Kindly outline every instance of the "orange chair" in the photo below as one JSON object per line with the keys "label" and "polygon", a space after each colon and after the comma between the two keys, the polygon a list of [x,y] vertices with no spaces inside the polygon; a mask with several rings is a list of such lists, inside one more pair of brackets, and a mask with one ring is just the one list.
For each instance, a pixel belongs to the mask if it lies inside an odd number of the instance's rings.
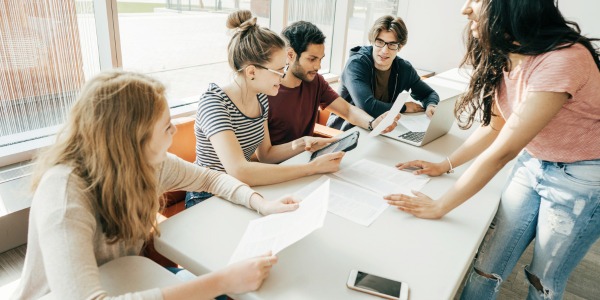
{"label": "orange chair", "polygon": [[330,114],[330,110],[319,108],[319,114],[315,124],[313,136],[327,138],[335,136],[339,134],[343,133],[343,131],[333,128],[327,127],[326,124]]}
{"label": "orange chair", "polygon": [[[196,140],[194,128],[195,120],[193,117],[182,117],[172,120],[173,124],[176,126],[177,130],[176,134],[174,135],[172,144],[167,151],[189,162],[195,162],[196,156],[195,150],[196,148]],[[165,199],[164,208],[161,214],[167,218],[185,209],[185,205],[184,200],[186,191],[173,191],[164,194]]]}
{"label": "orange chair", "polygon": [[[173,143],[167,151],[176,155],[185,160],[193,163],[196,157],[195,153],[196,141],[194,129],[195,119],[191,117],[180,117],[172,121],[178,130],[173,137]],[[185,209],[185,191],[173,191],[164,193],[161,204],[162,208],[161,212],[157,216],[159,223]],[[147,241],[142,254],[159,264],[166,267],[177,267],[177,265],[157,252],[154,247],[153,238]]]}

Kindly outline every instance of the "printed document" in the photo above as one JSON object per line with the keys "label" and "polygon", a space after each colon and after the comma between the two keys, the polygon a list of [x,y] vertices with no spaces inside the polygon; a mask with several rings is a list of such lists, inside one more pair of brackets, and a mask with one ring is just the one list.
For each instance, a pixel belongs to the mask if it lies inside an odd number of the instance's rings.
{"label": "printed document", "polygon": [[380,121],[380,123],[370,132],[368,136],[372,137],[381,134],[382,131],[393,123],[395,118],[400,112],[405,103],[409,98],[409,92],[404,92],[399,94],[391,109],[388,112],[388,113],[384,119]]}
{"label": "printed document", "polygon": [[420,190],[430,179],[422,175],[415,175],[409,172],[399,170],[394,167],[388,166],[365,159],[359,161],[333,174],[344,180],[355,184],[372,191],[382,196],[394,193],[401,193],[410,195],[412,190]]}
{"label": "printed document", "polygon": [[271,215],[251,221],[248,226],[242,238],[230,260],[229,264],[231,264],[245,259],[263,255],[270,251],[274,255],[310,234],[315,230],[323,226],[327,210],[330,186],[329,179],[315,189],[299,203],[299,208],[295,211]]}
{"label": "printed document", "polygon": [[293,194],[295,196],[301,199],[305,198],[313,190],[328,180],[330,180],[330,189],[328,211],[339,216],[364,226],[368,226],[373,223],[376,218],[389,206],[382,196],[370,191],[349,183],[334,178],[330,178],[326,176],[322,176],[317,180]]}
{"label": "printed document", "polygon": [[425,113],[420,113],[416,114],[402,114],[402,115],[398,123],[403,126],[410,131],[415,132],[423,132],[427,131],[427,129],[430,123],[430,118],[427,117]]}

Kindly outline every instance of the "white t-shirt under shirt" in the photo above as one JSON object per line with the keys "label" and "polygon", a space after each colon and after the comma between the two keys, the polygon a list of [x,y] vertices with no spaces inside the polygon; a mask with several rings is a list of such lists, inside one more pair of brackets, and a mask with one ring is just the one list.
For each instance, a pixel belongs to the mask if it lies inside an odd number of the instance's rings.
{"label": "white t-shirt under shirt", "polygon": [[[97,216],[92,206],[89,194],[85,193],[85,184],[68,166],[58,165],[48,170],[44,175],[34,195],[30,211],[27,254],[20,284],[13,298],[18,299],[36,299],[48,294],[53,299],[163,299],[159,288],[106,298],[106,292],[100,283],[98,266],[122,256],[139,255],[143,244],[141,240],[131,247],[121,241],[111,244],[107,243]],[[174,190],[208,191],[236,203],[248,207],[249,200],[254,191],[244,184],[231,176],[189,163],[173,155],[169,154],[166,160],[158,171],[159,190],[163,192]]]}
{"label": "white t-shirt under shirt", "polygon": [[268,117],[268,112],[269,108],[267,96],[263,94],[257,94],[261,110],[261,115],[255,118],[251,118],[243,114],[222,89],[218,85],[211,83],[208,89],[202,96],[199,102],[196,117],[195,129],[196,139],[196,164],[216,170],[225,172],[225,170],[214,149],[210,141],[210,137],[218,133],[229,130],[233,131],[243,151],[246,160],[250,160],[250,158],[264,139],[264,124]]}

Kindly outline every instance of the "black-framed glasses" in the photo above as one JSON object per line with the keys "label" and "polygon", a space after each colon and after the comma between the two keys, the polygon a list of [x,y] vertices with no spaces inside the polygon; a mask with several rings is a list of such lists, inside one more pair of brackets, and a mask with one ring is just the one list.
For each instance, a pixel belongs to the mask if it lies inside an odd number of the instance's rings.
{"label": "black-framed glasses", "polygon": [[255,67],[266,70],[275,74],[279,75],[281,78],[285,78],[287,72],[288,66],[286,65],[283,72],[281,72],[262,66],[263,65],[254,64]]}
{"label": "black-framed glasses", "polygon": [[375,39],[374,45],[379,48],[382,48],[387,45],[388,49],[391,50],[398,50],[400,47],[400,43],[394,42],[386,42],[380,39]]}

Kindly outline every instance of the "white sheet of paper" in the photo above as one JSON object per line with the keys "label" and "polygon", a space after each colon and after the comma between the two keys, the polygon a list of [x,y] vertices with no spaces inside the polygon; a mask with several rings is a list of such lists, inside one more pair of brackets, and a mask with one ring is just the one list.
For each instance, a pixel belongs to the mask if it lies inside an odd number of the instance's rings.
{"label": "white sheet of paper", "polygon": [[402,115],[398,123],[403,126],[407,129],[414,132],[425,132],[430,124],[430,120],[425,113],[419,113],[417,114],[402,114]]}
{"label": "white sheet of paper", "polygon": [[271,215],[251,221],[248,226],[241,240],[229,261],[230,264],[246,259],[262,255],[270,251],[274,255],[310,234],[315,230],[323,226],[325,217],[327,213],[330,185],[330,181],[325,181],[306,197],[301,201],[298,209],[292,212],[276,214]]}
{"label": "white sheet of paper", "polygon": [[324,182],[330,179],[330,189],[328,211],[339,216],[364,226],[370,226],[388,206],[387,202],[383,200],[382,196],[376,194],[370,191],[349,183],[331,177],[323,176],[295,193],[293,195],[303,200],[313,190]]}
{"label": "white sheet of paper", "polygon": [[363,159],[333,174],[342,179],[348,181],[370,190],[382,196],[394,193],[401,193],[411,195],[411,190],[420,190],[430,179],[424,175],[415,175],[409,172],[399,170],[394,167],[381,164],[365,159]]}
{"label": "white sheet of paper", "polygon": [[380,134],[383,130],[389,126],[394,122],[394,118],[399,114],[403,106],[410,96],[409,92],[404,92],[399,94],[394,103],[392,107],[388,112],[386,116],[369,134],[370,137],[376,136]]}

